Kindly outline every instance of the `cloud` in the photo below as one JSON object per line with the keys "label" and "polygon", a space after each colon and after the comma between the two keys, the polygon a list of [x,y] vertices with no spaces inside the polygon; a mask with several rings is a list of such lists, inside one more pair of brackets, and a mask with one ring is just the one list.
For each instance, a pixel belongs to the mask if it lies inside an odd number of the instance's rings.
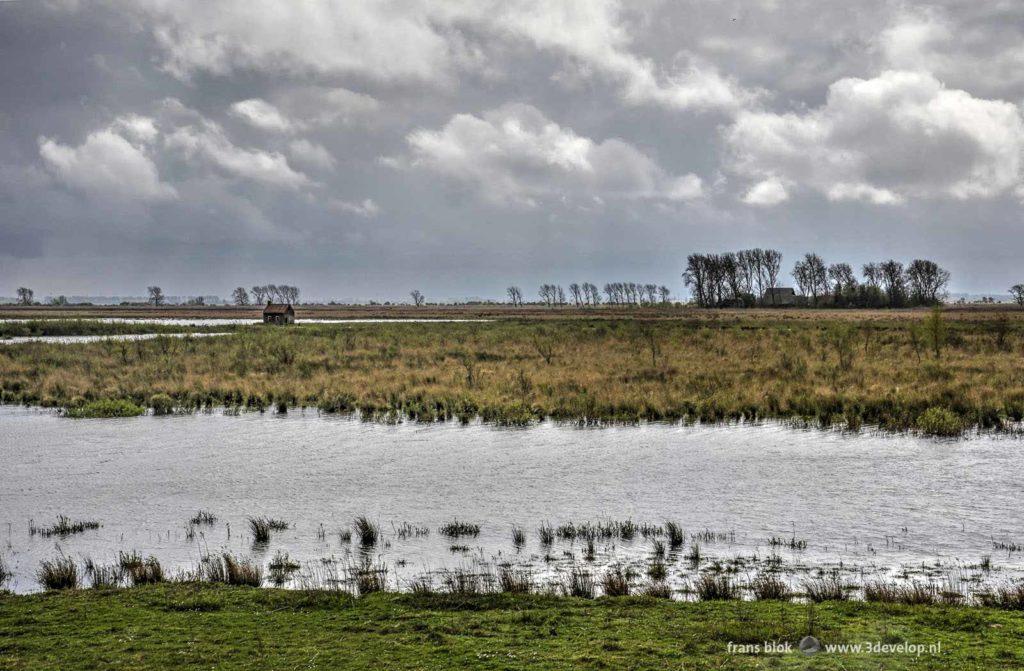
{"label": "cloud", "polygon": [[290,142],[288,146],[289,153],[292,159],[298,163],[322,170],[332,170],[335,166],[336,162],[333,156],[322,146],[302,138]]}
{"label": "cloud", "polygon": [[[876,204],[894,204],[913,199],[951,198],[960,200],[993,197],[1013,190],[1021,182],[1021,158],[1024,151],[1024,127],[1018,107],[1006,101],[979,99],[964,91],[945,88],[934,76],[921,72],[887,71],[872,79],[846,78],[831,84],[825,105],[802,113],[742,112],[723,135],[731,153],[730,168],[739,175],[761,180],[777,179],[824,194],[830,201],[858,200]],[[770,187],[756,185],[744,199],[767,195]]]}
{"label": "cloud", "polygon": [[229,175],[287,189],[298,189],[312,185],[311,180],[304,174],[293,169],[283,154],[276,152],[238,147],[230,141],[218,124],[204,120],[200,124],[177,127],[164,138],[164,146],[169,150],[183,156],[190,161],[201,161]]}
{"label": "cloud", "polygon": [[140,142],[135,144],[120,133],[128,134],[134,140],[152,140],[151,130],[155,128],[150,119],[134,116],[120,118],[107,128],[90,133],[81,145],[68,146],[46,137],[40,137],[38,141],[40,155],[46,167],[54,177],[66,186],[96,199],[111,199],[122,202],[133,201],[156,201],[173,199],[178,195],[173,187],[161,181],[157,168]]}
{"label": "cloud", "polygon": [[327,204],[329,209],[339,213],[354,214],[361,217],[368,218],[375,218],[380,212],[380,208],[373,200],[368,198],[358,202],[346,201],[341,199],[331,198]]}
{"label": "cloud", "polygon": [[749,205],[762,206],[773,206],[781,203],[789,199],[788,191],[782,181],[775,177],[771,177],[755,184],[748,190],[742,198],[743,202]]}
{"label": "cloud", "polygon": [[636,199],[688,200],[702,196],[701,179],[695,175],[672,176],[665,173],[653,160],[629,143],[615,138],[597,142],[549,120],[536,108],[523,104],[511,104],[485,112],[480,118],[470,114],[455,114],[441,130],[419,129],[407,135],[409,156],[385,161],[391,165],[428,170],[474,189],[484,200],[498,204],[536,205],[539,199],[598,198],[614,197]]}
{"label": "cloud", "polygon": [[214,4],[203,0],[137,0],[128,4],[110,0],[127,12],[142,14],[164,52],[164,69],[183,80],[200,71],[219,76],[250,70],[296,76],[308,74],[351,74],[378,82],[427,82],[454,86],[463,72],[501,74],[494,66],[495,43],[528,44],[566,59],[579,75],[603,77],[619,87],[622,99],[631,105],[654,105],[683,110],[737,110],[760,95],[719,72],[713,64],[690,50],[677,48],[665,62],[636,54],[633,31],[623,16],[631,5],[613,0],[488,0],[441,3],[423,0],[395,3],[383,0],[355,3],[333,0],[314,3],[282,3],[269,0],[223,0]]}
{"label": "cloud", "polygon": [[262,99],[255,98],[236,102],[230,106],[230,110],[233,115],[245,121],[253,127],[268,131],[281,132],[286,132],[292,129],[292,124],[276,107]]}

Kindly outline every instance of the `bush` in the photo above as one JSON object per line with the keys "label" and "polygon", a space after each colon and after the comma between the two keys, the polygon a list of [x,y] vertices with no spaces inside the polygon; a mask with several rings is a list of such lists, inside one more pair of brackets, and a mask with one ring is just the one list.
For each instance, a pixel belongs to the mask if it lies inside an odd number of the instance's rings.
{"label": "bush", "polygon": [[145,409],[128,400],[120,399],[105,399],[97,401],[90,401],[78,406],[65,408],[65,416],[72,418],[103,418],[132,417],[141,415],[145,413]]}
{"label": "bush", "polygon": [[955,413],[947,409],[939,407],[930,407],[917,418],[916,425],[919,431],[927,435],[953,437],[961,435],[965,428],[963,420]]}
{"label": "bush", "polygon": [[153,409],[154,415],[165,415],[173,413],[175,408],[174,401],[169,395],[160,393],[162,394],[155,394],[149,398],[149,406]]}

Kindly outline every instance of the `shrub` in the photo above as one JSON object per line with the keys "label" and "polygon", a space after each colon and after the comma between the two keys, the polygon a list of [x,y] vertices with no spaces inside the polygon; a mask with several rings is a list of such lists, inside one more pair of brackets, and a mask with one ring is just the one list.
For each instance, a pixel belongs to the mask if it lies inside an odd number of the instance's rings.
{"label": "shrub", "polygon": [[173,399],[167,394],[158,393],[151,396],[149,400],[149,406],[152,407],[154,415],[165,415],[173,413],[175,408]]}
{"label": "shrub", "polygon": [[916,425],[921,432],[927,435],[950,437],[960,436],[965,428],[963,420],[955,413],[947,409],[939,407],[930,407],[917,418]]}

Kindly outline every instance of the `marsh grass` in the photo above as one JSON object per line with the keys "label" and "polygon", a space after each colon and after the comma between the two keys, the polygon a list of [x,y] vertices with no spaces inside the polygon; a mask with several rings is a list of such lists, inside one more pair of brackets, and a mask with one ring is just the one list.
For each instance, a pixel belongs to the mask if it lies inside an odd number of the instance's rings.
{"label": "marsh grass", "polygon": [[528,594],[533,592],[535,588],[533,573],[528,569],[522,568],[518,568],[508,565],[502,565],[498,567],[497,576],[497,582],[499,590],[504,593],[523,594]]}
{"label": "marsh grass", "polygon": [[289,529],[289,524],[282,520],[266,517],[249,517],[248,522],[255,543],[262,544],[269,543],[271,532],[285,530]]}
{"label": "marsh grass", "polygon": [[279,549],[267,567],[268,571],[268,577],[272,584],[279,587],[284,585],[293,574],[301,568],[299,564],[291,559],[288,553]]}
{"label": "marsh grass", "polygon": [[665,523],[665,530],[670,550],[677,551],[684,545],[685,539],[685,534],[680,525],[674,521],[670,521]]}
{"label": "marsh grass", "polygon": [[125,399],[102,399],[86,402],[80,405],[65,407],[65,417],[78,419],[99,418],[133,417],[145,414],[146,408]]}
{"label": "marsh grass", "polygon": [[985,590],[976,594],[978,601],[984,606],[1008,610],[1024,610],[1024,583],[1017,583],[1000,586],[990,590]]}
{"label": "marsh grass", "polygon": [[792,593],[786,582],[785,582],[775,575],[770,573],[761,573],[749,582],[748,586],[754,599],[759,600],[790,600]]}
{"label": "marsh grass", "polygon": [[199,510],[196,514],[191,517],[189,521],[189,525],[196,526],[205,525],[209,526],[215,524],[217,517],[212,513],[205,510]]}
{"label": "marsh grass", "polygon": [[654,581],[659,582],[664,581],[668,574],[667,567],[664,561],[661,557],[656,555],[647,566],[647,575]]}
{"label": "marsh grass", "polygon": [[943,600],[942,594],[936,586],[913,581],[908,584],[899,584],[894,582],[874,581],[865,584],[863,588],[864,600],[869,602],[900,603],[910,605],[932,605]]}
{"label": "marsh grass", "polygon": [[[323,412],[356,412],[370,420],[465,421],[476,417],[502,425],[522,425],[546,418],[586,425],[654,421],[725,422],[772,418],[843,427],[878,426],[886,430],[955,431],[958,427],[1010,427],[1024,416],[1024,384],[1006,350],[1017,351],[1024,340],[1023,315],[1010,314],[1002,349],[993,348],[991,330],[983,318],[950,314],[941,359],[929,355],[928,363],[942,366],[942,376],[923,375],[908,325],[923,320],[925,313],[805,311],[789,313],[708,311],[688,313],[689,318],[650,322],[660,347],[656,369],[676,373],[651,375],[650,357],[637,356],[634,319],[581,319],[546,322],[543,328],[550,343],[573,342],[573,347],[536,347],[537,324],[513,321],[478,324],[392,324],[387,330],[337,325],[305,325],[290,329],[240,329],[229,336],[177,342],[140,341],[125,348],[109,342],[68,345],[36,343],[8,346],[0,360],[0,402],[67,407],[74,417],[140,413],[156,393],[172,398],[175,409],[187,411],[216,406],[258,410],[277,406],[319,407]],[[851,324],[870,334],[865,346],[851,349],[847,337],[837,346],[835,324]],[[462,353],[472,353],[474,374],[467,380]],[[951,414],[918,420],[932,407]],[[531,371],[527,384],[520,378],[527,367]],[[854,373],[843,368],[848,356]]]}
{"label": "marsh grass", "polygon": [[0,591],[4,590],[4,585],[10,580],[13,574],[2,557],[0,557]]}
{"label": "marsh grass", "polygon": [[580,567],[574,566],[565,574],[563,574],[561,586],[563,594],[567,596],[581,598],[590,599],[594,598],[596,583],[592,573]]}
{"label": "marsh grass", "polygon": [[120,587],[124,584],[126,575],[124,569],[118,564],[96,564],[89,560],[85,564],[86,574],[90,579],[92,589],[112,589]]}
{"label": "marsh grass", "polygon": [[464,567],[455,567],[457,568],[443,570],[440,574],[442,587],[446,593],[461,596],[476,596],[493,591],[494,578],[489,574]]}
{"label": "marsh grass", "polygon": [[202,557],[196,572],[200,581],[206,582],[240,586],[259,587],[263,585],[263,571],[260,565],[249,559],[240,559],[226,552],[219,555],[207,555]]}
{"label": "marsh grass", "polygon": [[516,526],[512,526],[512,539],[513,545],[519,548],[525,546],[525,532],[523,528]]}
{"label": "marsh grass", "polygon": [[73,559],[60,552],[57,557],[51,560],[45,560],[41,562],[37,575],[38,582],[44,589],[49,590],[77,589],[80,585],[80,579],[77,565]]}
{"label": "marsh grass", "polygon": [[830,575],[809,579],[803,582],[802,586],[804,593],[808,600],[815,603],[819,603],[827,601],[844,601],[849,599],[849,593],[846,586],[838,575]]}
{"label": "marsh grass", "polygon": [[387,579],[388,569],[385,562],[373,563],[369,557],[364,557],[360,563],[350,571],[353,575],[358,596],[365,596],[373,593],[385,591],[387,587]]}
{"label": "marsh grass", "polygon": [[538,537],[541,544],[545,546],[550,546],[554,543],[555,537],[555,530],[550,524],[545,522],[540,525],[538,529]]}
{"label": "marsh grass", "polygon": [[463,522],[456,519],[446,523],[440,527],[439,532],[441,535],[449,538],[457,538],[465,536],[476,537],[480,534],[480,524]]}
{"label": "marsh grass", "polygon": [[353,524],[355,535],[360,545],[364,547],[372,547],[376,545],[380,537],[379,525],[378,525],[365,516],[361,516],[356,518]]}
{"label": "marsh grass", "polygon": [[165,576],[162,566],[155,557],[151,556],[143,560],[133,563],[125,568],[132,586],[161,583],[165,581]]}
{"label": "marsh grass", "polygon": [[673,593],[672,588],[664,582],[651,582],[643,588],[640,594],[647,597],[661,599],[672,599]]}
{"label": "marsh grass", "polygon": [[704,573],[694,580],[691,588],[699,600],[706,601],[737,600],[741,595],[741,587],[733,578],[725,574],[712,574]]}
{"label": "marsh grass", "polygon": [[620,566],[611,566],[603,574],[601,580],[601,587],[604,595],[610,597],[630,596],[632,574],[628,568],[624,568]]}
{"label": "marsh grass", "polygon": [[58,515],[56,522],[50,526],[44,527],[38,527],[30,523],[30,535],[34,536],[39,535],[44,537],[59,536],[64,537],[85,532],[85,531],[98,529],[102,525],[97,521],[74,521],[64,515]]}

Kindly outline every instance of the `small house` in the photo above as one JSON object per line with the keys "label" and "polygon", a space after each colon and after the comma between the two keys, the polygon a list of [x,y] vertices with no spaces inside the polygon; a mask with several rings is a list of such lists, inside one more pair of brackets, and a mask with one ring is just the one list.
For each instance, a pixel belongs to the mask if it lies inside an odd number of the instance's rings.
{"label": "small house", "polygon": [[274,304],[268,302],[263,311],[263,323],[268,324],[284,325],[294,323],[295,319],[295,313],[291,304]]}
{"label": "small house", "polygon": [[762,304],[766,306],[792,306],[798,304],[797,296],[793,288],[783,287],[774,287],[766,290],[762,298]]}

